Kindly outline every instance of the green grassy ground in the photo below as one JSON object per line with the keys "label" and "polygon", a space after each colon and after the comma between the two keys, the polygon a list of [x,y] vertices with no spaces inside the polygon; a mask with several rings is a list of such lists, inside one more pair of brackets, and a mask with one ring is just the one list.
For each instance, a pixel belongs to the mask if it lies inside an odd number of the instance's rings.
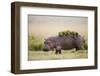
{"label": "green grassy ground", "polygon": [[43,52],[45,51],[29,51],[28,54],[28,60],[51,60],[64,59],[77,59],[84,58],[88,58],[88,54],[87,50],[81,50],[77,51],[73,50],[62,50],[62,54],[60,54],[56,55],[55,52],[56,51]]}

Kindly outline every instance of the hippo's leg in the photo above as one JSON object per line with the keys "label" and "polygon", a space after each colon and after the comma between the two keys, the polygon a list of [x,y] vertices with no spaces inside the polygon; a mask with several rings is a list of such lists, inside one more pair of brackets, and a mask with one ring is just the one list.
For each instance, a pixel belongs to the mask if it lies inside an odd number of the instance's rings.
{"label": "hippo's leg", "polygon": [[55,54],[61,54],[61,48],[62,47],[58,46],[55,48],[56,50]]}
{"label": "hippo's leg", "polygon": [[58,54],[59,52],[60,51],[56,50],[55,54]]}
{"label": "hippo's leg", "polygon": [[61,54],[61,50],[56,50],[55,54]]}
{"label": "hippo's leg", "polygon": [[61,54],[61,50],[59,50],[59,54]]}

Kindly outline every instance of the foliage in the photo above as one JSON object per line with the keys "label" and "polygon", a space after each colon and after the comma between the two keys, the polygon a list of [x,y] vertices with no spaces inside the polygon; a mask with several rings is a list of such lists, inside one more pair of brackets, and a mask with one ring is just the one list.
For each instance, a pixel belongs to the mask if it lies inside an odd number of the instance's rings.
{"label": "foliage", "polygon": [[62,31],[57,34],[61,37],[64,36],[74,35],[72,36],[78,36],[79,35],[78,32],[72,31],[66,30],[68,31]]}
{"label": "foliage", "polygon": [[87,42],[85,42],[83,48],[84,46],[84,50],[88,50],[88,46]]}
{"label": "foliage", "polygon": [[33,36],[29,36],[28,43],[28,49],[30,50],[39,51],[37,50],[42,50],[43,46],[42,40]]}

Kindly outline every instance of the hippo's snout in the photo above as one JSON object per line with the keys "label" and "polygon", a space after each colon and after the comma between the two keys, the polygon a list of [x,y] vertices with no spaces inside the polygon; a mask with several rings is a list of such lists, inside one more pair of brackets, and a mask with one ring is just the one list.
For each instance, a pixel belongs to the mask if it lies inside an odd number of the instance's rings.
{"label": "hippo's snout", "polygon": [[45,43],[43,50],[43,51],[47,51],[46,52],[50,50],[50,47],[46,44]]}

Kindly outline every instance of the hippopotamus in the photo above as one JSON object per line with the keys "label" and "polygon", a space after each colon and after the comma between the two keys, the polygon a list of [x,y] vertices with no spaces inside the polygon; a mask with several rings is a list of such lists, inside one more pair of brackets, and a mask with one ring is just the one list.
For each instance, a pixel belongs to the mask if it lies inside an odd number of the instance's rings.
{"label": "hippopotamus", "polygon": [[76,36],[72,36],[68,35],[70,36],[61,36],[63,37],[58,36],[48,37],[48,38],[44,40],[44,46],[43,50],[46,51],[54,50],[55,48],[55,54],[61,54],[61,50],[67,50],[74,49],[75,47],[76,51],[79,50],[83,49],[82,48],[82,44],[83,46],[84,41],[83,37],[80,35]]}

